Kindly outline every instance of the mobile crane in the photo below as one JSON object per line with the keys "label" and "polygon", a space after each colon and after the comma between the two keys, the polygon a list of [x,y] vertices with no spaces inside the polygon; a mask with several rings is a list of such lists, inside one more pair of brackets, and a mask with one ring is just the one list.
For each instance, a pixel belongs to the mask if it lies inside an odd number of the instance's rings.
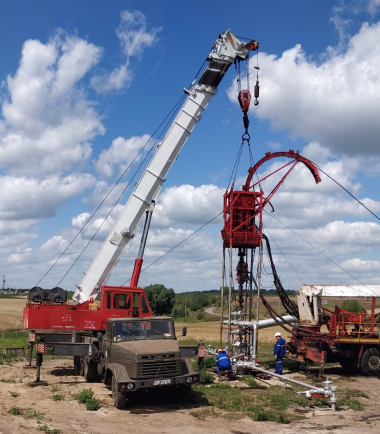
{"label": "mobile crane", "polygon": [[[29,292],[28,301],[23,314],[23,326],[30,330],[29,339],[30,348],[36,345],[37,383],[41,383],[40,372],[43,354],[73,355],[75,370],[90,382],[100,377],[106,385],[111,386],[114,405],[118,408],[125,406],[127,396],[139,389],[146,389],[158,386],[188,386],[199,381],[199,376],[186,357],[204,357],[204,349],[179,347],[176,339],[172,317],[154,317],[144,290],[137,287],[149,225],[149,219],[163,183],[172,165],[212,97],[216,94],[218,86],[231,64],[238,60],[246,59],[250,51],[258,50],[258,43],[253,40],[247,43],[241,42],[229,30],[219,35],[207,58],[208,64],[198,82],[184,91],[188,96],[140,179],[125,206],[73,296],[76,305],[68,303],[66,290],[56,287],[49,291],[34,286]],[[104,285],[125,247],[131,239],[145,212],[147,217],[138,257],[129,287]],[[101,296],[99,306],[94,301],[99,292]]]}

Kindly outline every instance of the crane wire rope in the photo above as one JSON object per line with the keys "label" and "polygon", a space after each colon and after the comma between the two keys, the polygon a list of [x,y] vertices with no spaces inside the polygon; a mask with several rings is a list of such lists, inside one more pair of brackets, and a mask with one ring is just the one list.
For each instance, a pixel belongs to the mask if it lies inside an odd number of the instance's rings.
{"label": "crane wire rope", "polygon": [[279,250],[286,261],[292,269],[298,276],[302,284],[303,283],[304,285],[304,282],[302,278],[298,272],[293,266],[287,258],[280,247],[277,243],[276,241],[269,231],[267,227],[266,227],[263,222],[263,228],[265,228],[265,232],[268,233],[271,239],[276,245]]}
{"label": "crane wire rope", "polygon": [[[146,159],[166,129],[168,125],[167,119],[173,119],[173,112],[177,112],[179,105],[183,103],[183,102],[187,95],[182,95],[180,99],[176,103],[150,137],[149,139],[140,150],[136,156],[120,176],[92,214],[68,245],[47,271],[39,280],[35,286],[36,286],[46,277],[67,251],[87,225],[99,210],[126,173],[141,154],[145,148],[166,121],[166,124],[151,148],[148,152],[142,163],[146,162]],[[61,283],[68,273],[70,271],[99,231],[106,219],[104,219],[102,223],[93,236],[68,270],[58,284]],[[202,64],[193,79],[189,87],[191,87],[195,82],[206,62],[207,58]],[[127,184],[127,186],[119,197],[118,201],[122,196],[133,180],[133,177],[137,174],[137,170],[131,179]],[[117,204],[116,202],[111,210],[111,213]],[[139,167],[140,170],[142,164]],[[106,218],[109,216],[109,213]]]}
{"label": "crane wire rope", "polygon": [[[137,174],[145,163],[148,157],[162,136],[167,127],[176,113],[174,107],[171,111],[171,116],[168,118],[168,116],[164,119],[168,119],[164,128],[149,150],[135,171],[130,181],[126,185],[122,192],[116,200],[114,204],[109,211],[106,216],[101,223],[85,246],[61,279],[56,286],[60,284],[75,265],[89,245],[93,240],[114,209],[119,203],[121,199]],[[183,95],[177,103],[175,107],[177,107],[185,97]],[[124,172],[122,176],[124,175],[133,162],[132,162]],[[150,140],[148,140],[144,146],[144,147],[148,144]],[[120,181],[121,177],[119,177],[118,182]],[[137,155],[134,160],[134,162],[137,158]],[[140,155],[141,151],[137,154]],[[102,202],[104,203],[105,198]],[[113,188],[116,186],[114,184]]]}
{"label": "crane wire rope", "polygon": [[380,220],[380,217],[378,216],[372,211],[364,204],[357,198],[348,190],[346,188],[333,178],[324,171],[321,169],[319,165],[313,162],[313,163],[318,169],[320,171],[324,174],[331,180],[334,182],[340,187],[356,201],[361,205],[370,213],[377,219]]}
{"label": "crane wire rope", "polygon": [[[236,176],[238,169],[242,153],[244,144],[244,141],[243,141],[240,146],[232,171],[228,184],[226,188],[226,193],[230,188],[232,189],[234,185],[236,178]],[[232,180],[232,184],[231,182]]]}
{"label": "crane wire rope", "polygon": [[312,244],[305,239],[300,235],[281,221],[269,213],[264,209],[264,212],[274,219],[282,225],[289,230],[295,235],[311,247],[327,259],[352,278],[368,289],[370,292],[374,292],[358,279],[342,267]]}
{"label": "crane wire rope", "polygon": [[[152,138],[160,129],[164,125],[168,118],[172,119],[173,111],[176,111],[179,105],[187,96],[183,95],[176,103],[163,120],[153,133],[127,167],[119,177],[106,195],[102,200],[95,210],[87,220],[68,245],[58,257],[46,272],[39,280],[35,286],[37,286],[50,272],[63,256],[83,231],[111,194],[116,187],[121,181],[124,176],[133,164],[136,161],[152,139]],[[149,154],[156,144],[159,138],[155,140],[153,145],[143,160],[144,163]],[[75,262],[77,261],[87,247],[88,243],[85,248],[79,255]],[[99,230],[99,227],[95,234],[90,241],[91,242]],[[127,183],[127,189],[133,179]],[[60,283],[67,274],[66,273],[59,283]],[[112,211],[116,205],[115,203],[111,210]],[[158,136],[161,137],[163,132]],[[70,272],[72,265],[69,270]],[[142,166],[140,164],[139,168]]]}
{"label": "crane wire rope", "polygon": [[[171,248],[166,252],[154,261],[142,269],[141,272],[142,273],[155,264],[170,253],[177,248],[196,234],[209,224],[220,216],[223,212],[222,210],[220,213],[219,213],[211,219],[189,235]],[[129,281],[125,281],[121,286],[124,286]]]}

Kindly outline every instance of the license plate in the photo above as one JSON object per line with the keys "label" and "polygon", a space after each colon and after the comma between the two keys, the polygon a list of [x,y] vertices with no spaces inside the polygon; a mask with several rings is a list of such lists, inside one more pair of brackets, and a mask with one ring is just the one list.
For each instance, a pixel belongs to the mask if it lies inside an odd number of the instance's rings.
{"label": "license plate", "polygon": [[164,385],[171,384],[171,379],[166,379],[162,380],[155,380],[153,384],[155,386],[160,385]]}

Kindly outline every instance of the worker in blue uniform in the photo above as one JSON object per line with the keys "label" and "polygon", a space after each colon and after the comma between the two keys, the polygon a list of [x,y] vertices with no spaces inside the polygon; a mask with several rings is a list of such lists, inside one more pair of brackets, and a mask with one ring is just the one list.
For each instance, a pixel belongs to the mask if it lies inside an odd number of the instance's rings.
{"label": "worker in blue uniform", "polygon": [[282,359],[285,355],[285,350],[286,340],[281,337],[281,333],[276,331],[275,335],[276,341],[274,348],[274,356],[276,360],[275,367],[275,373],[278,374],[282,375],[282,368],[283,370],[282,363]]}
{"label": "worker in blue uniform", "polygon": [[228,378],[230,378],[230,374],[232,373],[232,369],[229,357],[225,350],[221,349],[218,350],[218,355],[216,359],[216,361],[217,367],[216,372],[219,376],[220,379],[221,377],[221,372],[226,371],[228,371]]}

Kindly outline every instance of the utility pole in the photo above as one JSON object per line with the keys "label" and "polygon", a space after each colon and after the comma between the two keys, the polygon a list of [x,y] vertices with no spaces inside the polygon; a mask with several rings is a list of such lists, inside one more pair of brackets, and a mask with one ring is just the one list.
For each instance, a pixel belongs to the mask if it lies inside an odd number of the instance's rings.
{"label": "utility pole", "polygon": [[4,293],[5,285],[5,281],[6,283],[5,276],[4,274],[3,277],[3,284],[2,289]]}

